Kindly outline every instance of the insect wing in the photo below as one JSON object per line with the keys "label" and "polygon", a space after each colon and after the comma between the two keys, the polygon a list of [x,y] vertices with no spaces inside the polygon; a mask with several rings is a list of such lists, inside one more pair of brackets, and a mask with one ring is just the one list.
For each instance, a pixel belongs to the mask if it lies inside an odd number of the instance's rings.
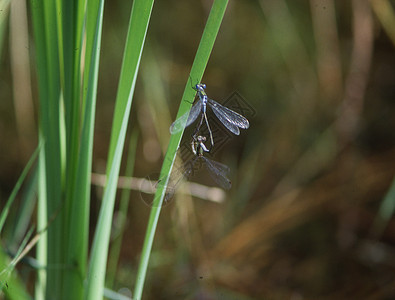
{"label": "insect wing", "polygon": [[173,170],[170,176],[169,180],[167,184],[166,192],[164,197],[164,201],[166,202],[170,200],[174,195],[175,192],[183,177],[183,173],[178,169],[174,170]]}
{"label": "insect wing", "polygon": [[170,134],[174,134],[180,131],[185,127],[187,127],[196,120],[201,111],[202,106],[202,102],[199,100],[198,102],[194,104],[190,111],[185,113],[185,114],[180,117],[175,121],[174,121],[170,127]]}
{"label": "insect wing", "polygon": [[209,102],[214,112],[217,116],[218,118],[218,115],[223,115],[226,119],[229,122],[243,129],[248,129],[249,127],[249,122],[245,117],[234,111],[224,106],[209,98],[208,97],[208,102]]}
{"label": "insect wing", "polygon": [[240,133],[239,127],[230,122],[228,117],[225,115],[214,106],[212,106],[213,111],[214,113],[224,126],[230,131],[236,135],[239,135]]}
{"label": "insect wing", "polygon": [[230,169],[229,167],[225,165],[202,156],[201,158],[205,161],[206,168],[208,169],[209,173],[214,181],[219,185],[225,189],[227,189],[227,190],[231,188],[231,182],[226,176],[227,173],[229,173]]}
{"label": "insect wing", "polygon": [[173,170],[169,179],[168,183],[164,200],[168,201],[173,197],[175,192],[180,184],[183,180],[181,179],[188,179],[191,175],[192,174],[194,165],[198,157],[194,157],[196,158],[182,166]]}
{"label": "insect wing", "polygon": [[216,161],[209,159],[205,157],[204,158],[204,159],[206,162],[209,161],[209,164],[219,172],[217,173],[223,174],[221,175],[226,175],[230,172],[230,168],[226,165]]}

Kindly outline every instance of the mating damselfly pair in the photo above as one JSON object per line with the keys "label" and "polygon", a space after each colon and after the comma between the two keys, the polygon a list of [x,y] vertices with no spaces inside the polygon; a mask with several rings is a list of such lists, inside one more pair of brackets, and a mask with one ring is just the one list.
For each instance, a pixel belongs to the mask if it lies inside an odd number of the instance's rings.
{"label": "mating damselfly pair", "polygon": [[207,106],[210,106],[216,116],[227,129],[236,135],[240,134],[239,128],[245,129],[249,129],[249,122],[246,118],[230,109],[209,98],[208,97],[205,91],[207,85],[199,83],[201,84],[196,84],[194,89],[197,91],[199,99],[193,106],[190,111],[186,113],[176,120],[170,127],[170,133],[174,134],[180,131],[185,127],[187,127],[195,121],[200,113],[201,117],[200,122],[196,128],[192,137],[196,139],[198,133],[203,123],[203,118],[205,121],[210,135],[211,149],[214,145],[214,141],[212,132],[207,117]]}
{"label": "mating damselfly pair", "polygon": [[[231,182],[226,176],[230,171],[229,167],[223,164],[210,159],[204,156],[205,152],[209,153],[214,146],[214,138],[207,116],[207,107],[210,107],[216,116],[227,129],[236,135],[240,135],[240,129],[249,129],[249,121],[243,116],[209,98],[205,91],[207,85],[200,83],[193,88],[197,91],[198,97],[198,101],[192,106],[191,110],[180,117],[170,127],[170,133],[174,134],[180,131],[184,128],[190,125],[200,116],[200,120],[192,135],[191,147],[194,154],[194,158],[186,164],[182,170],[178,169],[171,174],[165,198],[166,201],[172,197],[179,183],[183,177],[189,178],[193,172],[195,164],[199,161],[203,162],[210,175],[216,183],[225,189],[231,189]],[[206,137],[199,134],[204,119],[210,136],[211,147],[207,148],[205,144]]]}

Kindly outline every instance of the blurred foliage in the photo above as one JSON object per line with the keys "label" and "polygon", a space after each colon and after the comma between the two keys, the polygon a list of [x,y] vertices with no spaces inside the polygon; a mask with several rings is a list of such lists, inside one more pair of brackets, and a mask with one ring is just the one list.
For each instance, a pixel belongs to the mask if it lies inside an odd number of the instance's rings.
{"label": "blurred foliage", "polygon": [[[238,137],[232,136],[215,154],[215,159],[231,166],[232,187],[224,204],[213,203],[181,195],[163,209],[156,237],[146,284],[145,299],[247,299],[268,298],[389,299],[395,297],[393,274],[395,270],[394,249],[395,220],[391,218],[381,225],[382,231],[374,231],[373,224],[380,221],[379,208],[393,181],[395,166],[395,57],[389,24],[395,21],[390,13],[383,16],[382,7],[395,8],[394,1],[374,0],[312,0],[308,1],[276,0],[230,2],[204,77],[208,95],[222,104],[236,91],[251,108],[246,115],[252,125]],[[168,1],[155,2],[136,90],[130,126],[140,130],[134,175],[141,178],[158,172],[170,134],[167,129],[175,114],[207,16],[211,1]],[[97,108],[93,172],[104,173],[118,73],[128,20],[129,2],[106,1]],[[0,166],[0,198],[5,200],[26,161],[20,158],[28,156],[18,146],[17,127],[7,85],[12,85],[5,48],[3,52],[1,81],[0,128],[1,147]],[[128,220],[115,287],[129,286],[137,267],[149,211],[137,190],[131,192]],[[202,171],[196,178],[197,182],[210,185],[210,181]],[[185,135],[185,143],[189,144],[188,131]],[[98,194],[101,188],[93,187]]]}

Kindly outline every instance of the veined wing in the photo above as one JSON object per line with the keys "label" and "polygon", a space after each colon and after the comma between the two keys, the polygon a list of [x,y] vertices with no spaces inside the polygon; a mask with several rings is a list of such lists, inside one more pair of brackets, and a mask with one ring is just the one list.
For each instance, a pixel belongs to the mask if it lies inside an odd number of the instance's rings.
{"label": "veined wing", "polygon": [[203,157],[206,162],[209,161],[210,166],[211,166],[217,170],[220,173],[224,175],[226,175],[230,172],[230,168],[226,165],[216,161],[210,159],[206,157]]}
{"label": "veined wing", "polygon": [[188,179],[191,175],[192,174],[194,165],[198,157],[196,157],[189,163],[185,164],[181,167],[174,169],[171,174],[168,182],[165,196],[164,201],[168,201],[173,197],[175,192],[180,184],[183,180],[184,179]]}
{"label": "veined wing", "polygon": [[170,134],[174,134],[180,131],[185,127],[187,127],[196,120],[201,111],[202,105],[202,103],[199,99],[192,107],[190,111],[186,113],[173,122],[171,126],[170,127]]}
{"label": "veined wing", "polygon": [[226,115],[225,115],[221,112],[212,106],[212,109],[214,113],[224,126],[230,131],[236,135],[239,135],[240,133],[239,127],[230,122]]}
{"label": "veined wing", "polygon": [[201,157],[205,162],[206,167],[208,170],[210,175],[215,182],[222,187],[227,190],[231,188],[231,182],[226,176],[226,174],[230,171],[229,167],[223,164],[209,159],[203,156]]}
{"label": "veined wing", "polygon": [[226,119],[227,121],[243,129],[248,129],[249,127],[249,122],[245,117],[234,111],[224,106],[209,98],[208,97],[208,102],[209,102],[214,112],[217,116],[217,118],[219,114],[223,115]]}

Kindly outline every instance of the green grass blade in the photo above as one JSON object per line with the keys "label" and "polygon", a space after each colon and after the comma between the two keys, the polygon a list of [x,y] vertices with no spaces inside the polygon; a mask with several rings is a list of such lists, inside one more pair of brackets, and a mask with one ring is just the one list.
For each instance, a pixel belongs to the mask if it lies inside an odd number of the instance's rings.
{"label": "green grass blade", "polygon": [[0,253],[0,270],[2,270],[0,277],[0,299],[15,299],[22,300],[33,299],[29,295],[25,288],[25,284],[19,277],[15,272],[10,273],[7,267],[9,263],[10,259],[8,255],[1,248]]}
{"label": "green grass blade", "polygon": [[9,12],[10,6],[10,0],[0,0],[0,58],[2,57],[2,53],[4,42],[6,30],[8,23]]}
{"label": "green grass blade", "polygon": [[65,110],[66,120],[65,118],[67,137],[67,161],[69,161],[69,157],[73,155],[72,146],[75,151],[78,140],[76,137],[78,134],[80,95],[80,88],[81,72],[80,67],[82,48],[82,39],[85,7],[86,1],[77,1],[79,0],[65,1],[57,0],[58,9],[63,18],[58,21],[60,44],[59,50],[60,54],[60,60],[62,79],[62,88],[64,95]]}
{"label": "green grass blade", "polygon": [[[155,194],[154,200],[149,219],[138,271],[133,297],[133,299],[141,299],[144,284],[153,241],[167,184],[176,155],[181,139],[183,131],[171,136],[167,152],[165,156],[160,175],[161,181]],[[200,81],[202,77],[209,59],[214,43],[222,21],[228,2],[227,0],[216,0],[214,2],[203,33],[190,73],[190,77],[194,80]],[[189,99],[193,99],[195,91],[190,86],[189,80],[187,81],[182,100]],[[187,101],[181,101],[180,107],[176,118],[178,118],[191,108],[191,104]]]}
{"label": "green grass blade", "polygon": [[17,216],[14,224],[12,224],[12,230],[9,237],[9,244],[11,248],[20,243],[27,230],[30,226],[34,213],[36,209],[37,201],[36,202],[37,195],[38,173],[38,169],[37,164],[32,171],[30,176],[28,177],[21,194],[21,204],[18,209]]}
{"label": "green grass blade", "polygon": [[[80,135],[81,127],[80,123],[82,118],[80,114],[81,96],[81,66],[82,44],[82,38],[84,30],[84,24],[86,0],[81,1],[75,0],[70,1],[63,1],[61,5],[62,11],[62,35],[63,39],[62,43],[63,47],[60,47],[60,51],[63,51],[63,62],[61,59],[61,64],[63,68],[61,71],[64,77],[62,90],[64,94],[66,145],[66,159],[67,163],[65,187],[66,198],[65,215],[70,216],[70,208],[75,187],[76,175],[78,163],[78,154],[80,143]],[[65,228],[68,228],[70,223],[68,221]]]}
{"label": "green grass blade", "polygon": [[[47,196],[45,162],[45,148],[43,147],[39,154],[38,169],[38,192],[37,223],[37,227],[38,231],[43,230],[47,225]],[[44,300],[46,292],[46,278],[47,274],[45,270],[37,270],[37,279],[35,285],[35,300]],[[47,240],[48,238],[47,233],[44,233],[41,238],[37,245],[36,252],[36,257],[38,262],[42,265],[47,266]],[[39,134],[39,140],[41,144],[44,140],[40,131]]]}
{"label": "green grass blade", "polygon": [[[106,286],[112,289],[115,280],[118,263],[120,254],[124,231],[126,226],[127,214],[130,200],[130,196],[131,190],[125,187],[122,191],[119,207],[118,216],[121,220],[119,227],[119,231],[117,237],[113,241],[110,251],[107,276],[106,281]],[[129,177],[133,176],[133,172],[135,163],[138,132],[137,130],[134,130],[130,138],[129,147],[125,172],[125,176]]]}
{"label": "green grass blade", "polygon": [[[16,265],[19,261],[21,257],[21,255],[25,248],[32,234],[34,229],[30,228],[18,249],[17,252],[14,257],[10,262],[6,263],[3,264],[5,265],[1,265],[0,278],[0,290],[4,290],[5,285],[10,278],[12,274],[15,269]],[[6,288],[9,285],[7,284]]]}
{"label": "green grass blade", "polygon": [[[9,271],[11,274],[11,271],[15,269],[15,267],[19,261],[23,258],[22,253],[26,254],[25,250],[28,243],[29,243],[29,239],[30,239],[33,233],[34,229],[35,228],[31,227],[26,234],[24,238],[18,248],[14,257],[9,264],[7,268],[9,268]],[[5,270],[1,271],[0,275],[4,273],[3,272],[3,271],[7,272],[9,272],[7,270]]]}
{"label": "green grass blade", "polygon": [[103,16],[104,0],[98,2],[89,0],[87,9],[88,13],[87,18],[87,50],[86,57],[91,61],[87,64],[89,68],[85,74],[84,79],[86,83],[87,91],[84,95],[83,120],[80,148],[78,159],[77,170],[74,192],[71,200],[70,223],[70,228],[67,241],[68,249],[66,253],[66,265],[72,265],[75,267],[65,277],[65,283],[63,291],[64,298],[73,299],[81,299],[84,292],[83,279],[86,275],[86,266],[89,236],[89,216],[90,194],[90,177],[92,164],[93,140],[98,75]]}
{"label": "green grass blade", "polygon": [[[85,299],[92,299],[92,300],[101,298],[103,292],[106,269],[108,249],[110,236],[112,217],[114,206],[115,196],[120,165],[120,163],[115,163],[121,160],[122,155],[123,143],[118,143],[114,153],[114,162],[110,170],[110,174],[107,181],[97,226],[95,233],[92,249],[91,258],[89,266],[87,286]],[[120,135],[126,135],[127,125],[127,119],[124,119],[121,129]]]}
{"label": "green grass blade", "polygon": [[136,0],[133,3],[129,26],[128,34],[125,48],[121,72],[119,82],[112,128],[110,145],[107,166],[107,175],[109,174],[118,140],[124,140],[119,138],[121,125],[124,118],[128,118],[130,113],[126,108],[132,100],[139,66],[144,43],[154,0]]}
{"label": "green grass blade", "polygon": [[[45,141],[44,151],[45,157],[44,158],[45,162],[40,165],[45,167],[45,195],[46,203],[39,202],[39,218],[45,216],[51,215],[58,210],[61,201],[63,172],[61,159],[63,156],[61,146],[60,124],[62,119],[60,112],[60,87],[59,66],[57,20],[58,16],[55,5],[55,1],[47,1],[39,0],[30,2],[34,34],[36,59],[40,101],[39,113],[40,123],[40,133]],[[39,255],[39,259],[46,260],[39,263],[43,265],[50,264],[59,264],[62,260],[63,239],[62,234],[62,215],[53,222],[48,231],[48,245],[45,238],[39,243],[45,243],[47,248],[47,257]],[[46,298],[55,298],[61,289],[62,273],[57,270],[49,269],[47,272],[47,285]],[[48,220],[39,220],[39,223],[46,224]]]}
{"label": "green grass blade", "polygon": [[13,189],[9,198],[1,213],[0,218],[0,232],[1,232],[8,214],[11,206],[14,201],[17,194],[19,190],[27,175],[27,174],[38,155],[40,151],[43,144],[44,143],[40,143],[32,155],[25,167],[22,173]]}
{"label": "green grass blade", "polygon": [[89,267],[86,292],[86,299],[97,299],[102,297],[109,244],[112,219],[114,208],[116,189],[123,149],[127,128],[137,74],[153,4],[153,0],[149,1],[145,0],[135,0],[133,3],[127,39],[124,54],[117,95],[110,145],[109,155],[107,165],[107,181],[92,248],[91,257]]}

